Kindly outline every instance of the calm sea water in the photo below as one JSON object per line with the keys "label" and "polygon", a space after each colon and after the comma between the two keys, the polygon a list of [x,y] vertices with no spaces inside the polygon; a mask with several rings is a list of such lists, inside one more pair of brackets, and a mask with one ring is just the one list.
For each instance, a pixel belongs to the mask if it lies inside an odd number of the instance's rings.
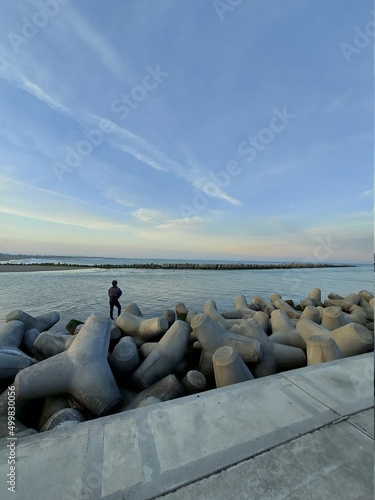
{"label": "calm sea water", "polygon": [[[123,293],[121,304],[136,302],[145,317],[161,316],[166,309],[174,309],[177,302],[183,302],[187,308],[201,311],[207,298],[215,299],[219,311],[230,310],[233,306],[234,297],[239,293],[244,294],[249,302],[255,294],[269,300],[271,292],[279,292],[284,299],[293,299],[297,303],[306,296],[312,288],[317,287],[322,290],[322,296],[324,300],[331,291],[344,296],[365,289],[374,292],[374,271],[372,265],[361,265],[352,268],[299,269],[277,270],[232,270],[228,271],[206,270],[121,269],[117,270],[87,269],[63,271],[20,272],[0,273],[0,323],[4,320],[6,315],[14,309],[22,309],[30,314],[36,315],[53,310],[60,312],[61,320],[52,330],[56,331],[63,330],[66,323],[72,318],[84,320],[93,312],[109,316],[107,292],[112,280],[116,278]],[[103,259],[63,257],[54,260],[56,262],[96,264],[107,263],[124,263],[137,262],[137,259]],[[29,259],[23,262],[52,262],[53,259]],[[154,259],[155,263],[164,261]]]}

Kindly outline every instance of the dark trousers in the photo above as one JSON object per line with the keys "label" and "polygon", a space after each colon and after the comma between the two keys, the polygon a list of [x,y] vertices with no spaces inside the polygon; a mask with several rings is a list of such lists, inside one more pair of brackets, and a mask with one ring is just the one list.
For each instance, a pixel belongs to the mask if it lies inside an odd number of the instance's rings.
{"label": "dark trousers", "polygon": [[117,298],[111,298],[109,303],[110,305],[110,316],[112,320],[113,318],[113,313],[114,307],[116,307],[118,311],[118,317],[121,313],[121,306]]}

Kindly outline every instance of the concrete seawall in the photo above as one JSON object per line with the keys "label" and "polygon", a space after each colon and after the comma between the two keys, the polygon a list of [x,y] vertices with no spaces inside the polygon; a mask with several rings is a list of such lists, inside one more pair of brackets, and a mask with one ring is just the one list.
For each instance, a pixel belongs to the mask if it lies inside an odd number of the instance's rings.
{"label": "concrete seawall", "polygon": [[[372,422],[373,394],[373,352],[322,364],[289,371],[211,391],[82,423],[64,431],[58,430],[16,439],[16,494],[7,491],[6,479],[8,474],[9,438],[0,440],[0,498],[45,499],[150,499],[169,493],[166,498],[303,498],[371,498],[373,493],[373,433],[368,422]],[[295,496],[279,493],[277,483],[261,484],[255,480],[260,473],[250,472],[252,460],[265,461],[267,456],[273,459],[268,475],[288,479],[282,487],[299,493]],[[273,454],[291,448],[288,455],[298,461],[304,452],[316,453],[314,440],[319,440],[321,457],[309,465],[311,474],[301,476],[300,470],[293,471],[292,462],[278,461]],[[341,480],[356,488],[358,496],[345,496],[349,491]],[[258,489],[252,493],[247,490],[250,478]],[[223,483],[230,485],[234,481],[230,492],[216,486]],[[241,488],[241,480],[244,491],[234,494],[235,488]],[[318,485],[326,492],[319,496]]]}

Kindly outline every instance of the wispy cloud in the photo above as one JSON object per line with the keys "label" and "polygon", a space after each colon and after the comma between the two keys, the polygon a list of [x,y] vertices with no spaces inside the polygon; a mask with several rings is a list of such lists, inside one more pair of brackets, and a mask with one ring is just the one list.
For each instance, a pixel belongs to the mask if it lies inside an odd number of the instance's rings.
{"label": "wispy cloud", "polygon": [[191,225],[197,224],[201,224],[204,220],[203,217],[199,216],[193,216],[189,218],[181,218],[169,220],[166,222],[158,225],[157,228],[161,229],[176,230],[174,229],[180,230],[184,228],[186,228],[191,229]]}
{"label": "wispy cloud", "polygon": [[[173,160],[156,146],[150,142],[113,122],[108,119],[111,129],[111,133],[106,136],[106,141],[114,147],[129,154],[138,160],[146,164],[156,170],[167,173],[172,173],[178,178],[184,179],[191,185],[199,190],[207,193],[216,198],[222,199],[234,205],[241,205],[240,201],[226,194],[225,191],[216,184],[214,190],[210,189],[213,183],[212,178],[207,174],[203,168],[198,165],[196,161],[190,163],[185,167],[179,163]],[[106,118],[86,112],[83,115],[90,121],[91,125],[96,125]]]}
{"label": "wispy cloud", "polygon": [[73,31],[73,34],[83,41],[86,46],[96,53],[102,64],[112,75],[123,80],[127,80],[131,82],[136,81],[129,66],[114,47],[110,45],[106,38],[100,33],[100,31],[90,24],[86,17],[82,16],[76,9],[71,8],[65,13],[64,22],[68,22]]}
{"label": "wispy cloud", "polygon": [[132,229],[132,227],[122,221],[123,213],[97,204],[88,202],[69,196],[61,194],[51,190],[45,189],[4,177],[0,175],[1,187],[0,213],[13,215],[45,221],[74,226],[97,229]]}
{"label": "wispy cloud", "polygon": [[374,189],[368,189],[370,190],[366,190],[361,193],[361,196],[364,197],[373,197],[374,195]]}
{"label": "wispy cloud", "polygon": [[112,187],[108,187],[104,189],[104,195],[108,198],[114,201],[120,205],[122,205],[130,208],[135,206],[135,202],[134,202],[129,199],[130,195],[123,193],[120,189]]}
{"label": "wispy cloud", "polygon": [[[171,173],[177,177],[186,181],[193,187],[215,198],[221,199],[237,206],[241,205],[240,201],[230,196],[216,183],[212,190],[213,181],[203,168],[195,161],[184,166],[175,161],[153,144],[141,137],[111,121],[112,132],[104,137],[106,142],[113,147],[129,154],[137,160],[160,172]],[[0,75],[10,83],[27,92],[54,110],[76,121],[83,128],[98,124],[100,120],[107,119],[83,110],[72,109],[37,83],[28,78],[21,70],[11,63],[3,59],[3,63],[0,67]],[[102,40],[95,42],[95,48],[100,47],[101,54],[109,54],[111,49]],[[83,31],[85,39],[90,40],[91,28],[87,25]],[[114,56],[107,59],[118,69],[118,62]],[[73,23],[77,23],[80,16],[76,14],[71,14]]]}
{"label": "wispy cloud", "polygon": [[145,208],[141,208],[132,212],[133,217],[134,217],[142,222],[152,222],[157,220],[163,217],[163,213],[161,211],[152,209]]}
{"label": "wispy cloud", "polygon": [[63,105],[60,100],[50,95],[37,84],[28,78],[21,70],[11,63],[2,58],[0,62],[0,77],[4,79],[13,85],[24,90],[46,104],[50,108],[69,115],[71,114],[68,108]]}

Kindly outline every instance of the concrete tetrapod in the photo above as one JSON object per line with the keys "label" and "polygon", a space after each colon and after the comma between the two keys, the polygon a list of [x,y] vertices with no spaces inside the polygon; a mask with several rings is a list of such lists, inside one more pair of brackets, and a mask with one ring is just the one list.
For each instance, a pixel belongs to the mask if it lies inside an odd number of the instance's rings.
{"label": "concrete tetrapod", "polygon": [[143,317],[143,315],[140,309],[136,303],[128,303],[130,304],[126,304],[124,308],[125,312],[126,312],[139,317]]}
{"label": "concrete tetrapod", "polygon": [[329,336],[335,341],[342,354],[343,357],[353,356],[365,353],[374,350],[374,336],[365,326],[355,323],[350,323],[330,332],[329,331]]}
{"label": "concrete tetrapod", "polygon": [[168,322],[166,318],[162,317],[147,319],[125,312],[124,312],[117,318],[116,322],[117,326],[127,335],[131,336],[135,339],[138,346],[163,334],[168,330]]}
{"label": "concrete tetrapod", "polygon": [[204,391],[207,386],[207,382],[205,376],[200,372],[196,370],[189,370],[181,381],[182,386],[183,386],[188,394],[193,394]]}
{"label": "concrete tetrapod", "polygon": [[282,299],[282,297],[280,293],[276,292],[272,292],[271,295],[270,300],[272,304],[273,302],[274,304],[275,300]]}
{"label": "concrete tetrapod", "polygon": [[[204,314],[214,321],[221,325],[224,329],[229,329],[236,324],[240,324],[243,317],[237,318],[230,318],[226,319],[222,314],[218,312],[215,302],[211,299],[207,299],[204,306]],[[255,311],[247,310],[250,311],[250,314],[243,315],[246,317],[251,317],[256,314]]]}
{"label": "concrete tetrapod", "polygon": [[177,365],[183,360],[189,339],[191,327],[185,321],[177,320],[173,324],[158,343],[158,345],[145,359],[132,375],[132,382],[135,387],[145,389],[172,372]]}
{"label": "concrete tetrapod", "polygon": [[310,299],[306,298],[300,301],[300,305],[303,310],[307,307],[315,307],[315,303]]}
{"label": "concrete tetrapod", "polygon": [[300,319],[308,319],[318,324],[321,322],[321,317],[319,309],[315,306],[311,305],[305,307],[300,317]]}
{"label": "concrete tetrapod", "polygon": [[[21,343],[20,348],[22,351],[29,355],[30,355],[35,358],[37,353],[36,349],[34,347],[34,343],[36,339],[40,334],[39,330],[35,329],[29,329],[24,332]],[[8,324],[12,324],[14,322],[12,322]]]}
{"label": "concrete tetrapod", "polygon": [[198,312],[193,310],[189,310],[186,316],[186,322],[190,325],[193,318],[195,316],[199,313]]}
{"label": "concrete tetrapod", "polygon": [[160,399],[154,396],[148,396],[150,397],[145,397],[137,406],[137,408],[140,408],[153,405],[162,402]]}
{"label": "concrete tetrapod", "polygon": [[313,288],[309,293],[307,297],[307,298],[301,300],[300,303],[303,308],[307,307],[308,306],[323,306],[323,304],[321,300],[321,289],[317,288]]}
{"label": "concrete tetrapod", "polygon": [[179,303],[175,305],[177,319],[182,321],[186,321],[187,313],[188,315],[188,310],[184,303]]}
{"label": "concrete tetrapod", "polygon": [[20,321],[15,320],[9,323],[2,324],[0,328],[0,348],[6,348],[11,347],[18,348],[20,345],[24,334],[25,328],[24,324]]}
{"label": "concrete tetrapod", "polygon": [[[270,327],[270,316],[264,312],[262,311],[256,311],[252,317],[262,326],[263,330],[267,333]],[[242,319],[246,319],[250,317],[252,316],[247,316]]]}
{"label": "concrete tetrapod", "polygon": [[250,309],[245,296],[242,294],[237,294],[234,300],[234,306],[233,310],[222,313],[222,316],[226,319],[241,319],[246,316],[251,317],[254,315],[255,311],[252,309]]}
{"label": "concrete tetrapod", "polygon": [[155,349],[157,348],[158,344],[158,342],[146,342],[139,348],[139,352],[143,358],[144,359]]}
{"label": "concrete tetrapod", "polygon": [[307,345],[309,338],[313,335],[327,335],[330,331],[309,319],[300,319],[296,325],[296,329],[299,334],[303,339]]}
{"label": "concrete tetrapod", "polygon": [[306,345],[307,361],[308,366],[322,363],[335,360],[342,358],[342,354],[338,347],[336,343],[332,338],[327,335],[311,335],[308,340]]}
{"label": "concrete tetrapod", "polygon": [[[373,302],[374,298],[372,294],[369,292],[364,290],[360,292],[359,291],[360,301],[358,305],[358,306],[362,308],[366,315],[366,317],[369,322],[373,322],[374,320],[374,309],[373,304],[371,307],[371,301]],[[352,308],[350,308],[350,312],[352,312],[354,307],[354,304]]]}
{"label": "concrete tetrapod", "polygon": [[365,325],[368,321],[370,318],[373,322],[373,312],[368,310],[360,305],[353,305],[350,309],[350,314],[345,314],[345,318],[347,322],[351,322],[350,321],[359,323]]}
{"label": "concrete tetrapod", "polygon": [[229,330],[225,332],[226,334],[226,344],[236,349],[239,354],[243,360],[247,363],[255,362],[259,361],[262,357],[262,347],[260,343],[256,340],[244,336],[240,333],[238,334],[230,330]]}
{"label": "concrete tetrapod", "polygon": [[53,415],[62,409],[70,408],[69,402],[69,398],[65,396],[52,396],[46,398],[43,407],[39,421],[38,428],[40,431],[45,424],[50,418]]}
{"label": "concrete tetrapod", "polygon": [[71,344],[76,338],[76,336],[70,334],[50,332],[46,331],[37,336],[33,346],[35,351],[41,356],[37,357],[41,359],[46,359],[53,356],[65,351]]}
{"label": "concrete tetrapod", "polygon": [[361,290],[358,294],[361,298],[368,302],[370,302],[371,299],[374,298],[374,294],[366,290]]}
{"label": "concrete tetrapod", "polygon": [[339,306],[330,306],[323,309],[322,317],[321,326],[331,331],[341,327],[347,323],[344,317],[342,310]]}
{"label": "concrete tetrapod", "polygon": [[275,300],[274,305],[277,309],[284,310],[290,319],[299,319],[301,315],[301,312],[295,309],[285,301],[282,299],[279,299]]}
{"label": "concrete tetrapod", "polygon": [[12,310],[6,317],[6,322],[15,321],[13,320],[21,321],[25,326],[26,330],[30,329],[35,328],[41,332],[48,330],[59,321],[60,315],[55,311],[47,313],[34,317],[21,310]]}
{"label": "concrete tetrapod", "polygon": [[265,376],[277,373],[277,363],[273,352],[274,350],[274,345],[257,321],[253,319],[247,319],[242,321],[242,323],[240,327],[242,335],[258,340],[262,344],[263,354],[262,359],[252,366],[252,372],[256,378]]}
{"label": "concrete tetrapod", "polygon": [[[370,321],[374,321],[374,310],[372,306],[371,308],[370,301],[367,301],[364,299],[362,297],[358,305],[358,306],[362,308],[365,313],[368,320]],[[354,306],[349,310],[352,312],[354,307]]]}
{"label": "concrete tetrapod", "polygon": [[155,397],[163,401],[167,401],[181,397],[185,395],[185,390],[177,378],[174,374],[170,374],[157,382],[151,386],[145,389],[139,393],[134,395],[130,400],[121,407],[120,412],[130,410],[137,408],[140,402],[149,397]]}
{"label": "concrete tetrapod", "polygon": [[111,355],[109,362],[113,372],[120,379],[125,379],[131,375],[136,369],[139,365],[140,361],[138,352],[136,344],[132,337],[123,337],[120,341],[115,347]]}
{"label": "concrete tetrapod", "polygon": [[275,343],[287,345],[299,348],[305,350],[306,348],[306,344],[299,334],[285,311],[280,309],[277,309],[271,313],[271,319],[272,333],[269,337],[270,340]]}
{"label": "concrete tetrapod", "polygon": [[121,402],[121,396],[110,368],[107,361],[107,356],[111,326],[111,320],[92,314],[87,319],[71,345],[66,351],[23,370],[17,374],[14,383],[17,401],[36,399],[63,394],[69,394],[80,404],[87,409],[95,416],[99,417],[107,414]]}
{"label": "concrete tetrapod", "polygon": [[322,306],[323,304],[321,298],[321,289],[314,287],[309,293],[307,298],[311,300],[315,303],[316,306]]}
{"label": "concrete tetrapod", "polygon": [[270,316],[272,311],[276,309],[276,308],[273,304],[269,302],[264,300],[262,297],[258,296],[254,296],[252,300],[254,301],[252,302],[259,306],[261,310]]}
{"label": "concrete tetrapod", "polygon": [[112,325],[110,336],[110,343],[117,343],[121,338],[123,334],[120,328],[117,326]]}
{"label": "concrete tetrapod", "polygon": [[355,323],[349,323],[341,327],[331,331],[321,326],[316,324],[309,320],[300,320],[297,325],[297,330],[307,343],[311,336],[316,335],[323,335],[331,337],[336,343],[343,357],[345,357],[363,354],[374,349],[374,338],[373,333],[368,330],[365,326]]}
{"label": "concrete tetrapod", "polygon": [[25,327],[21,321],[16,320],[9,323],[3,324],[0,328],[0,380],[6,380],[13,377],[21,370],[34,364],[37,360],[31,358],[19,349],[18,349],[23,339]]}
{"label": "concrete tetrapod", "polygon": [[41,428],[41,432],[49,431],[55,429],[65,428],[85,421],[85,419],[81,412],[77,410],[70,408],[63,408],[58,411],[51,416],[45,423]]}
{"label": "concrete tetrapod", "polygon": [[352,305],[358,305],[360,301],[360,297],[359,294],[352,293],[347,296],[343,298],[337,298],[333,299],[329,298],[325,300],[324,301],[324,306],[326,307],[333,306],[337,306],[341,307],[342,310],[346,312],[351,312],[349,311]]}
{"label": "concrete tetrapod", "polygon": [[228,328],[228,325],[224,317],[217,311],[216,304],[212,299],[207,299],[204,306],[204,310],[203,311],[205,315],[214,321],[218,323],[226,329]]}
{"label": "concrete tetrapod", "polygon": [[167,319],[168,325],[168,327],[171,327],[173,323],[174,323],[176,319],[176,315],[175,311],[169,309],[165,311],[164,310],[163,316]]}
{"label": "concrete tetrapod", "polygon": [[218,348],[226,345],[230,345],[236,349],[246,362],[256,362],[260,360],[263,354],[260,342],[244,338],[240,335],[228,331],[221,325],[205,315],[203,312],[194,317],[191,323],[194,333],[197,338],[202,349],[199,365],[199,370],[208,380],[214,376],[212,357],[214,353]]}
{"label": "concrete tetrapod", "polygon": [[242,335],[258,340],[261,344],[263,349],[263,355],[261,360],[253,365],[252,370],[253,375],[257,378],[274,374],[281,370],[301,367],[306,365],[306,356],[302,349],[286,345],[273,343],[256,320],[250,318],[242,321],[241,326],[241,331]]}
{"label": "concrete tetrapod", "polygon": [[229,346],[223,346],[216,350],[213,356],[213,364],[216,387],[219,388],[249,380],[254,378],[246,365],[235,349]]}
{"label": "concrete tetrapod", "polygon": [[[212,299],[207,299],[205,303],[203,312],[212,319],[222,324],[225,328],[229,328],[235,324],[239,324],[241,320],[245,317],[252,317],[256,311],[248,308],[238,307],[242,304],[242,300],[246,300],[244,296],[238,295],[235,299],[235,309],[226,313],[230,315],[227,318],[223,313],[219,313],[217,309],[216,302]],[[260,309],[254,304],[253,304],[255,308]],[[211,310],[213,314],[210,316]],[[240,311],[240,314],[237,312]]]}
{"label": "concrete tetrapod", "polygon": [[16,348],[5,348],[0,350],[0,380],[7,380],[13,378],[16,374],[25,369],[32,366],[36,361],[36,360],[28,356],[18,349]]}

